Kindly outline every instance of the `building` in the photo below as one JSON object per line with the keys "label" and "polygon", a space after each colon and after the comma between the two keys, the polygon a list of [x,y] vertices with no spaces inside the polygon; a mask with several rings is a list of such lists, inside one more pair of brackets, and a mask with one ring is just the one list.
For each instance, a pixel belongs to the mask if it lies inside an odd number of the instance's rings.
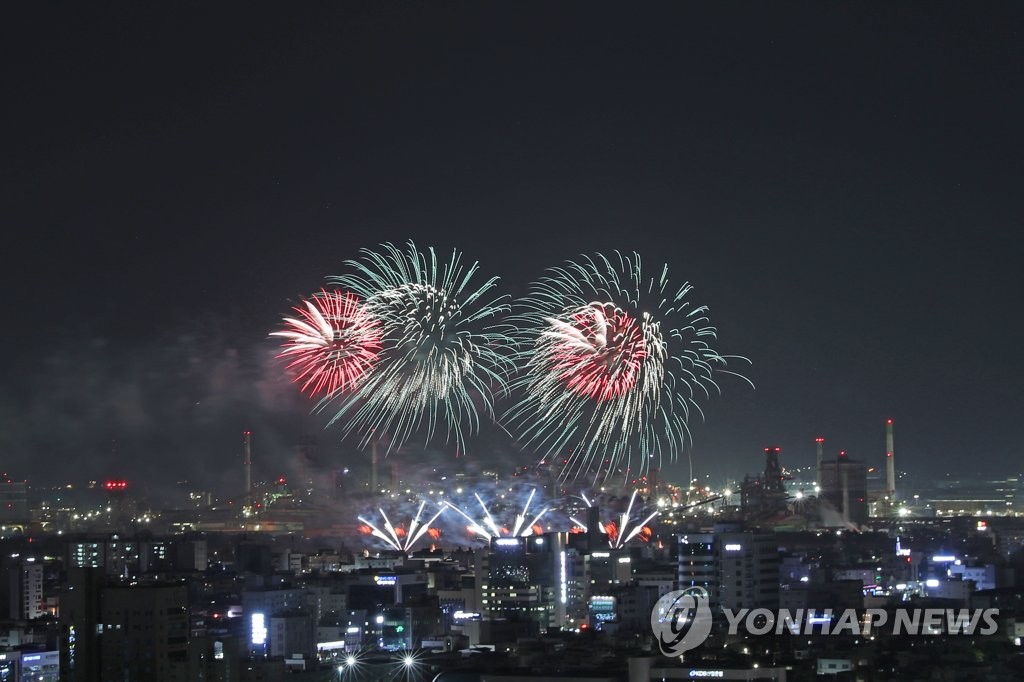
{"label": "building", "polygon": [[172,540],[155,540],[142,542],[140,550],[140,568],[142,572],[177,572],[200,571],[207,570],[207,544],[205,540],[192,540],[174,539]]}
{"label": "building", "polygon": [[137,575],[140,569],[140,546],[138,542],[121,540],[115,535],[109,538],[85,539],[69,542],[66,550],[67,564],[68,568],[103,568],[106,576],[128,578]]}
{"label": "building", "polygon": [[779,601],[779,572],[780,560],[775,535],[741,530],[735,527],[717,526],[714,533],[680,535],[678,557],[680,589],[701,588],[707,592],[712,609],[777,608]]}
{"label": "building", "polygon": [[59,667],[60,656],[59,651],[25,650],[21,651],[0,652],[0,680],[15,682],[57,682],[61,679]]}
{"label": "building", "polygon": [[288,657],[296,655],[307,656],[314,656],[316,652],[315,631],[314,623],[311,615],[301,610],[275,614],[269,618],[269,648],[268,652],[271,657]]}
{"label": "building", "polygon": [[0,524],[7,526],[23,526],[29,522],[30,518],[27,497],[27,483],[23,481],[14,481],[5,477],[0,480]]}
{"label": "building", "polygon": [[104,567],[106,563],[106,543],[98,540],[88,540],[77,542],[72,542],[67,544],[67,567],[72,568],[97,568]]}
{"label": "building", "polygon": [[835,527],[863,526],[867,524],[868,517],[867,468],[864,461],[850,459],[843,450],[836,459],[822,462],[819,499],[822,503],[822,526]]}
{"label": "building", "polygon": [[303,611],[306,604],[306,592],[302,589],[287,588],[272,590],[247,590],[242,593],[242,606],[243,614],[247,621],[249,637],[249,649],[260,654],[269,653],[272,645],[272,620],[275,616]]}
{"label": "building", "polygon": [[561,533],[550,533],[542,536],[518,537],[505,537],[492,539],[490,549],[479,551],[475,565],[476,573],[477,599],[482,616],[493,619],[518,620],[528,621],[527,629],[544,631],[552,627],[559,627],[565,622],[567,597],[565,587],[567,571],[565,562],[567,557]]}
{"label": "building", "polygon": [[44,602],[43,589],[44,567],[41,561],[27,559],[19,562],[6,570],[8,581],[8,617],[14,620],[32,620],[48,614]]}
{"label": "building", "polygon": [[1011,515],[1024,509],[1024,496],[1017,476],[1003,479],[945,479],[934,482],[934,490],[924,496],[937,516],[975,515],[996,516]]}
{"label": "building", "polygon": [[61,631],[60,652],[61,680],[72,682],[93,682],[97,680],[145,679],[155,682],[187,682],[195,679],[195,662],[189,658],[189,599],[187,586],[179,582],[144,582],[110,581],[101,567],[69,568],[67,580],[62,588],[60,618]]}
{"label": "building", "polygon": [[103,567],[99,566],[70,566],[67,571],[67,578],[62,588],[60,600],[61,650],[61,680],[69,682],[91,682],[100,678],[100,662],[98,626],[101,622],[100,609],[101,590],[104,579]]}
{"label": "building", "polygon": [[191,680],[188,650],[189,623],[187,586],[180,583],[151,582],[104,586],[101,595],[100,620],[97,626],[100,637],[100,660],[101,680],[139,679],[174,682]]}

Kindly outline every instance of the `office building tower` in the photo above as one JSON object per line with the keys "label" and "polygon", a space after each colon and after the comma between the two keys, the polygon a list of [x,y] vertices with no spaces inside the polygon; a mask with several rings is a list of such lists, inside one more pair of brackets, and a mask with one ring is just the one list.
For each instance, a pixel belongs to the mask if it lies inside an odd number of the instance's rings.
{"label": "office building tower", "polygon": [[679,537],[679,589],[700,588],[706,591],[713,609],[774,608],[778,606],[779,594],[779,564],[778,546],[774,535],[742,530],[736,527],[720,526],[713,533],[684,535]]}

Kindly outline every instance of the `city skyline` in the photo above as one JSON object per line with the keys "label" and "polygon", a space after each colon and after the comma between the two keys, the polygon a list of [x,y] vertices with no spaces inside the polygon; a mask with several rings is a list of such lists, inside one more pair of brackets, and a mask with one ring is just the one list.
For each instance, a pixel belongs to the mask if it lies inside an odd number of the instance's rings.
{"label": "city skyline", "polygon": [[[316,437],[332,468],[357,455],[286,379],[268,334],[300,298],[320,289],[359,250],[387,241],[462,250],[515,297],[548,268],[588,252],[635,249],[650,265],[663,263],[709,305],[722,349],[750,358],[754,391],[732,382],[693,422],[693,473],[721,478],[759,471],[761,447],[780,444],[785,466],[812,464],[815,437],[881,467],[885,418],[895,418],[899,469],[946,472],[968,463],[981,474],[1009,475],[1017,448],[1013,424],[1023,406],[1013,380],[1024,373],[1018,350],[1024,331],[1014,303],[1019,299],[1020,209],[1013,181],[1024,145],[1021,49],[1005,21],[952,4],[897,8],[807,7],[666,7],[627,17],[599,6],[579,16],[568,8],[467,7],[460,13],[346,4],[324,15],[232,14],[216,8],[131,9],[112,22],[114,10],[18,8],[12,141],[3,176],[4,214],[14,230],[2,257],[6,287],[0,404],[0,457],[11,475],[43,481],[54,471],[77,471],[84,477],[158,478],[170,463],[187,476],[225,482],[237,477],[241,430],[257,433],[257,460],[286,467],[302,437]],[[493,428],[461,457],[532,461]],[[669,473],[678,479],[690,465],[686,454]]]}

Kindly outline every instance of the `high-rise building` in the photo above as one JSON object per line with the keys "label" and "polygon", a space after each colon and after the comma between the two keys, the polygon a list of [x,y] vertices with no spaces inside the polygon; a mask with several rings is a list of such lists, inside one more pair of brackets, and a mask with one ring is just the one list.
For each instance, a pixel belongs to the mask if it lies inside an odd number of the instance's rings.
{"label": "high-rise building", "polygon": [[492,619],[525,619],[535,624],[537,631],[564,625],[566,611],[565,578],[566,574],[564,541],[560,534],[550,533],[542,536],[497,538],[492,540],[490,549],[478,552],[476,564],[476,583],[481,614]]}
{"label": "high-rise building", "polygon": [[147,541],[141,542],[140,553],[140,568],[142,572],[163,572],[172,571],[177,572],[200,571],[207,569],[207,544],[205,540],[187,540],[179,538]]}
{"label": "high-rise building", "polygon": [[198,662],[189,656],[189,603],[187,586],[179,582],[128,582],[107,578],[102,567],[72,568],[61,593],[61,679],[73,682],[94,682],[98,680],[151,680],[155,682],[189,682],[197,678]]}
{"label": "high-rise building", "polygon": [[102,622],[100,612],[101,591],[104,579],[104,571],[101,565],[83,567],[72,565],[67,569],[67,578],[62,587],[60,599],[61,649],[61,679],[70,682],[91,682],[100,679],[100,658],[98,625]]}
{"label": "high-rise building", "polygon": [[27,498],[27,483],[23,481],[14,481],[4,476],[0,480],[0,524],[7,525],[23,525],[28,523],[30,519]]}
{"label": "high-rise building", "polygon": [[97,568],[104,567],[106,562],[106,544],[102,541],[97,540],[91,541],[72,542],[67,545],[68,568]]}
{"label": "high-rise building", "polygon": [[32,620],[47,614],[43,601],[43,578],[44,568],[41,562],[30,560],[23,560],[7,569],[9,604],[9,618],[16,620]]}
{"label": "high-rise building", "polygon": [[679,589],[702,588],[713,598],[717,587],[716,570],[716,549],[717,545],[714,534],[702,534],[686,534],[679,537],[678,560],[679,572],[678,583]]}
{"label": "high-rise building", "polygon": [[115,535],[108,539],[87,539],[68,543],[66,548],[67,566],[71,568],[103,568],[106,576],[127,578],[133,576],[139,571],[140,561],[140,544],[133,541],[123,541]]}
{"label": "high-rise building", "polygon": [[182,583],[154,582],[104,586],[101,596],[100,620],[97,626],[100,636],[101,679],[141,679],[157,681],[184,682],[191,679],[188,652],[189,621],[188,616],[188,588]]}
{"label": "high-rise building", "polygon": [[716,528],[714,533],[691,534],[679,536],[679,589],[700,588],[706,591],[713,609],[777,608],[779,597],[779,564],[778,547],[774,534],[757,533],[723,525]]}

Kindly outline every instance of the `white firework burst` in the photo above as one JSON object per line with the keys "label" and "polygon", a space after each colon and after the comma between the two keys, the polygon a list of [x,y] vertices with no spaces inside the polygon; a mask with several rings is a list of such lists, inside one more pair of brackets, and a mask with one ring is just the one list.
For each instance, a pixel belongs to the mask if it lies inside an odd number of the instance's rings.
{"label": "white firework burst", "polygon": [[380,252],[364,250],[361,260],[346,261],[354,272],[331,279],[364,299],[368,310],[383,325],[382,349],[374,369],[351,396],[341,403],[331,423],[341,423],[345,433],[358,432],[364,444],[376,436],[384,435],[387,449],[396,449],[420,432],[427,443],[441,430],[445,441],[453,441],[461,451],[465,449],[466,436],[478,432],[482,416],[493,419],[493,395],[506,392],[511,363],[504,353],[511,343],[506,335],[480,328],[481,324],[508,311],[502,297],[488,298],[498,281],[495,277],[476,284],[472,283],[478,264],[464,265],[461,254],[454,250],[447,262],[440,263],[433,248],[422,254],[411,241],[405,250],[385,243]]}
{"label": "white firework burst", "polygon": [[466,511],[450,503],[446,502],[448,506],[469,522],[468,529],[480,538],[488,539],[503,537],[525,537],[535,534],[534,528],[549,510],[546,506],[526,523],[529,514],[529,510],[537,489],[532,489],[523,507],[517,514],[511,530],[498,525],[490,511],[479,494],[473,493],[482,511],[482,517],[475,517]]}
{"label": "white firework burst", "polygon": [[[626,511],[621,514],[618,523],[613,522],[602,524],[602,528],[608,536],[609,546],[614,549],[620,549],[639,535],[648,524],[660,513],[656,510],[638,523],[633,523],[632,510],[637,493],[635,489],[632,494]],[[573,517],[569,517],[571,521],[585,532],[590,530],[586,524]],[[583,494],[582,498],[588,507],[593,507],[592,502]]]}
{"label": "white firework burst", "polygon": [[675,459],[690,440],[689,420],[692,412],[704,416],[698,403],[720,389],[713,375],[730,374],[729,361],[747,359],[723,355],[712,348],[717,332],[709,323],[708,308],[690,303],[691,285],[671,286],[666,266],[653,276],[644,275],[639,256],[616,253],[613,259],[599,254],[549,270],[520,302],[510,320],[517,343],[516,364],[526,370],[511,385],[519,400],[505,413],[505,419],[527,448],[535,450],[542,459],[567,460],[560,474],[565,481],[587,473],[604,480],[621,467],[626,475],[636,475]]}
{"label": "white firework burst", "polygon": [[395,550],[404,553],[409,553],[415,544],[429,532],[434,522],[445,510],[444,506],[423,524],[420,521],[426,502],[421,502],[416,514],[408,525],[408,529],[393,526],[383,509],[378,510],[384,522],[382,530],[373,523],[361,516],[356,518],[371,530],[370,534],[382,540]]}

